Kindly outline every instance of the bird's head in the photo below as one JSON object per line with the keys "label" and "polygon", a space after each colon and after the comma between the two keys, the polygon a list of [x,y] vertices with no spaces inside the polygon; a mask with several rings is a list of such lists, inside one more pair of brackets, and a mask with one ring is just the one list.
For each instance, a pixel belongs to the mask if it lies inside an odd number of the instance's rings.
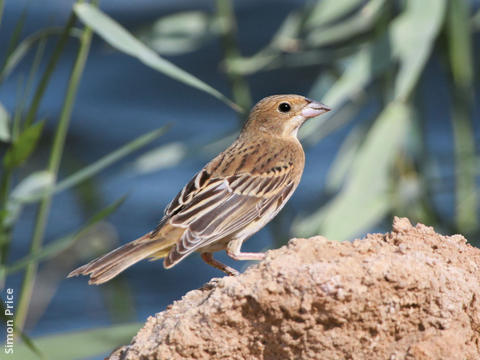
{"label": "bird's head", "polygon": [[250,133],[266,133],[277,136],[287,137],[291,136],[296,137],[299,128],[307,119],[315,117],[331,110],[329,107],[323,104],[299,95],[273,95],[265,98],[258,102],[252,109],[243,131]]}

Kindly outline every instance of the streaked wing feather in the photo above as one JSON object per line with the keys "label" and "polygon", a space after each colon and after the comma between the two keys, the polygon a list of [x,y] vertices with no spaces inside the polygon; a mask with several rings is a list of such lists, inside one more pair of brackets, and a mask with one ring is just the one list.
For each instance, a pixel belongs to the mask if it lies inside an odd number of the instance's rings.
{"label": "streaked wing feather", "polygon": [[182,209],[187,205],[188,205],[192,198],[200,192],[204,192],[211,188],[217,186],[215,185],[222,181],[219,179],[210,179],[210,174],[204,169],[202,169],[190,180],[165,209],[165,216],[170,217],[174,215]]}
{"label": "streaked wing feather", "polygon": [[183,209],[191,207],[191,201],[201,190],[204,195],[200,195],[196,201],[197,205],[203,197],[207,198],[212,195],[207,191],[210,189],[215,187],[219,182],[223,182],[219,178],[214,181],[210,181],[210,174],[204,169],[203,169],[195,175],[182,189],[176,196],[167,206],[165,209],[163,218],[159,222],[154,231],[151,232],[150,237],[154,238],[169,219],[178,213]]}
{"label": "streaked wing feather", "polygon": [[294,188],[294,183],[290,180],[288,168],[283,167],[265,174],[254,176],[250,174],[237,174],[221,180],[211,179],[213,186],[209,184],[203,189],[197,189],[196,195],[192,197],[188,203],[183,203],[183,207],[177,211],[170,219],[171,225],[188,228],[165,260],[165,266],[170,267],[192,252],[198,249],[235,233],[241,230],[261,217],[266,216],[270,219],[278,212]]}
{"label": "streaked wing feather", "polygon": [[192,199],[190,203],[185,207],[172,216],[172,224],[184,227],[188,226],[199,217],[214,210],[224,199],[227,192],[224,184],[221,182],[214,187],[205,190]]}

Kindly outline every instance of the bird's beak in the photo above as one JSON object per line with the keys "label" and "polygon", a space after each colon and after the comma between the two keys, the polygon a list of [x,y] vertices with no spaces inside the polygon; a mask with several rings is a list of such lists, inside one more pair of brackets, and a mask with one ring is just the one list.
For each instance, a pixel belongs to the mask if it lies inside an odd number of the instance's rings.
{"label": "bird's beak", "polygon": [[313,101],[313,100],[309,103],[302,109],[301,114],[303,116],[306,118],[312,118],[327,112],[331,110],[329,107],[319,102]]}

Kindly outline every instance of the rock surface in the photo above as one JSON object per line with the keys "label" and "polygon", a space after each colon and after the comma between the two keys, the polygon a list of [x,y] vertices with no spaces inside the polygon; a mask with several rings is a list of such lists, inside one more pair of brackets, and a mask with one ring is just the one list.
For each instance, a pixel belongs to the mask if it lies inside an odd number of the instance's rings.
{"label": "rock surface", "polygon": [[120,348],[110,355],[110,360],[143,359],[392,359],[480,359],[480,250],[467,244],[465,238],[459,235],[441,236],[431,228],[420,224],[414,228],[407,219],[395,218],[392,233],[367,235],[364,239],[340,243],[317,237],[291,240],[287,246],[268,252],[265,260],[237,277],[226,277],[208,284],[202,289],[191,291],[164,311],[150,318],[129,345]]}

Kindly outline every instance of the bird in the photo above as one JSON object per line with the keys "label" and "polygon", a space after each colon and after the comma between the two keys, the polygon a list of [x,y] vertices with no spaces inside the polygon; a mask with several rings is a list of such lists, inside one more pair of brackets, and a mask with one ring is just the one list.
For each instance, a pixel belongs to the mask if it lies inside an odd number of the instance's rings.
{"label": "bird", "polygon": [[72,271],[67,277],[82,275],[90,276],[89,284],[101,284],[107,282],[132,265],[146,258],[153,260],[163,259],[164,268],[169,269],[194,252],[199,252],[205,262],[229,275],[239,275],[238,271],[214,259],[213,253],[223,250],[234,260],[263,260],[265,253],[242,252],[241,248],[244,241],[262,228],[280,212],[298,186],[304,169],[305,155],[302,146],[297,137],[298,130],[306,120],[330,111],[328,106],[300,95],[288,94],[268,96],[259,101],[252,109],[238,137],[231,145],[203,167],[183,188],[164,210],[164,215],[154,230]]}

